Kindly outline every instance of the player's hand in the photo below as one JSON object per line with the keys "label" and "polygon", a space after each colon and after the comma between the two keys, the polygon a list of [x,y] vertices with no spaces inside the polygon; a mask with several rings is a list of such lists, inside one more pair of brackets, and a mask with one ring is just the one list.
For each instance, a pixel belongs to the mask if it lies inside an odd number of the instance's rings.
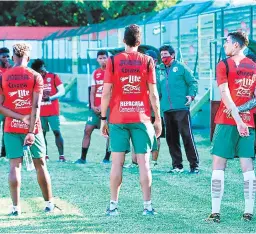
{"label": "player's hand", "polygon": [[110,137],[109,136],[109,130],[108,125],[106,120],[101,120],[101,129],[100,129],[102,136],[104,136],[106,138]]}
{"label": "player's hand", "polygon": [[237,125],[237,129],[239,133],[239,134],[241,137],[245,137],[249,136],[249,129],[247,125],[242,121],[243,122],[238,123]]}
{"label": "player's hand", "polygon": [[43,96],[42,99],[43,102],[47,102],[50,101],[50,96]]}
{"label": "player's hand", "polygon": [[161,135],[162,131],[162,126],[161,119],[155,119],[154,125],[155,133],[157,138]]}
{"label": "player's hand", "polygon": [[101,110],[100,107],[96,107],[94,106],[92,107],[93,111],[97,114],[100,114]]}
{"label": "player's hand", "polygon": [[24,141],[24,145],[29,145],[29,146],[33,144],[34,144],[35,140],[35,135],[32,133],[28,133],[25,138]]}
{"label": "player's hand", "polygon": [[190,105],[193,100],[194,99],[190,96],[186,96],[187,100],[187,103],[186,101],[185,106],[190,106]]}
{"label": "player's hand", "polygon": [[30,115],[23,115],[22,119],[20,120],[23,122],[28,125],[30,125]]}
{"label": "player's hand", "polygon": [[226,113],[228,118],[229,118],[233,115],[231,115],[232,109],[226,109],[222,112]]}

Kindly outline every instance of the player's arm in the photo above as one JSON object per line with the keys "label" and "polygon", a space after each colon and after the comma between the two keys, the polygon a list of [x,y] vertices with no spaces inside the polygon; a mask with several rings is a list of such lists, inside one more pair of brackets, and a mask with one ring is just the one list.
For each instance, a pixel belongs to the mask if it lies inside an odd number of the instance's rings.
{"label": "player's arm", "polygon": [[152,108],[154,112],[156,120],[157,119],[161,119],[160,110],[159,94],[158,93],[156,84],[148,83],[149,92],[149,96]]}
{"label": "player's arm", "polygon": [[94,84],[93,86],[91,86],[90,96],[91,108],[94,110],[95,109],[94,102],[96,89]]}
{"label": "player's arm", "polygon": [[65,95],[65,89],[63,84],[61,84],[57,86],[57,93],[52,96],[49,97],[49,100],[52,101],[56,99],[58,99],[63,96]]}
{"label": "player's arm", "polygon": [[95,95],[96,89],[95,87],[96,85],[94,77],[95,70],[92,74],[91,84],[90,99],[91,107],[95,112],[95,108],[96,108],[94,105]]}
{"label": "player's arm", "polygon": [[254,97],[249,101],[242,105],[238,107],[239,112],[244,112],[252,109],[256,107],[256,88],[254,92]]}
{"label": "player's arm", "polygon": [[7,117],[10,117],[15,119],[20,120],[27,124],[29,124],[29,116],[23,115],[22,115],[11,110],[3,106],[3,105],[5,98],[3,94],[2,85],[2,77],[0,74],[0,113]]}
{"label": "player's arm", "polygon": [[239,112],[244,112],[252,109],[256,107],[256,98],[254,98],[244,104],[238,107]]}
{"label": "player's arm", "polygon": [[237,107],[232,99],[228,85],[228,83],[223,83],[219,85],[220,95],[221,93],[221,98],[223,102],[226,107],[231,113],[232,116],[237,124],[239,124],[243,122],[239,114],[238,108]]}
{"label": "player's arm", "polygon": [[12,118],[23,121],[24,123],[29,124],[29,116],[23,115],[22,115],[11,110],[3,106],[4,100],[5,99],[3,94],[1,92],[0,95],[0,113],[7,117],[11,117]]}
{"label": "player's arm", "polygon": [[149,91],[149,97],[152,108],[154,112],[155,118],[154,126],[156,135],[156,137],[159,137],[161,135],[162,129],[161,118],[160,111],[160,107],[159,96],[156,83],[156,81],[157,83],[155,70],[153,64],[154,64],[152,58],[150,61],[149,72],[147,82],[148,87]]}
{"label": "player's arm", "polygon": [[198,82],[194,76],[193,75],[191,70],[185,65],[184,66],[184,78],[186,83],[188,87],[188,95],[186,96],[187,100],[186,106],[189,106],[194,99],[197,93],[198,89]]}
{"label": "player's arm", "polygon": [[106,69],[104,77],[104,81],[102,94],[101,101],[101,132],[103,136],[107,137],[108,135],[108,125],[106,120],[107,114],[107,110],[109,106],[112,93],[113,81],[114,73],[113,75],[112,68],[112,62],[110,58],[109,58],[107,62]]}
{"label": "player's arm", "polygon": [[102,117],[106,117],[107,113],[107,111],[110,101],[112,89],[112,83],[104,83],[103,87],[103,91],[101,101],[101,115]]}
{"label": "player's arm", "polygon": [[40,116],[40,110],[43,93],[43,79],[40,74],[35,77],[35,84],[33,92],[32,103],[32,108],[30,118],[31,116],[30,123],[29,132],[33,133],[35,132],[35,128],[36,124],[39,120]]}

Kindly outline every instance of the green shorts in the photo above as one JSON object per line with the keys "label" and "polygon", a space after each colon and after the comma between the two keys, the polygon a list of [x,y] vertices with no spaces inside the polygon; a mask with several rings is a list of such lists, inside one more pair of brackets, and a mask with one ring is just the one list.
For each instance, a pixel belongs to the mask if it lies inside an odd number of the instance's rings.
{"label": "green shorts", "polygon": [[[5,132],[4,137],[5,144],[7,156],[5,156],[9,159],[13,159],[23,157],[23,149],[24,141],[26,134],[6,133]],[[46,147],[43,135],[43,133],[42,132],[35,135],[35,142],[31,147],[30,149],[33,156],[33,158],[40,158],[45,157],[46,153]]]}
{"label": "green shorts", "polygon": [[152,124],[150,123],[132,123],[128,124],[109,124],[110,146],[111,152],[129,152],[130,150],[130,139],[131,139],[135,154],[143,154],[151,152],[153,145],[155,134],[155,132]]}
{"label": "green shorts", "polygon": [[214,133],[213,138],[213,142],[211,152],[214,155],[224,158],[228,159],[232,159],[236,156],[243,158],[253,158],[254,156],[254,147],[255,135],[255,131],[253,128],[249,128],[249,133],[251,134],[247,137],[241,137],[239,134],[236,126],[230,125],[217,124]]}
{"label": "green shorts", "polygon": [[60,119],[58,115],[55,116],[41,116],[40,118],[42,126],[42,128],[44,132],[48,132],[49,130],[49,124],[52,131],[60,131]]}
{"label": "green shorts", "polygon": [[2,121],[3,122],[5,118],[5,116],[1,114],[0,115],[0,126]]}
{"label": "green shorts", "polygon": [[101,122],[100,115],[98,115],[92,110],[91,109],[88,117],[87,122],[86,124],[89,125],[96,126],[97,129],[101,128],[100,127]]}

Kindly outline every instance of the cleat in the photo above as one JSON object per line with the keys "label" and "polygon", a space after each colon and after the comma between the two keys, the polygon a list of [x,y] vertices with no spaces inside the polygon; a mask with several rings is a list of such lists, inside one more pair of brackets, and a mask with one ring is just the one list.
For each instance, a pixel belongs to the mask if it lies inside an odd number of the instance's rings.
{"label": "cleat", "polygon": [[11,210],[11,212],[7,215],[10,216],[20,216],[21,215],[21,211],[20,208],[16,209],[15,210],[13,206]]}
{"label": "cleat", "polygon": [[106,164],[110,164],[111,163],[110,160],[105,159],[100,163]]}
{"label": "cleat", "polygon": [[199,168],[195,167],[197,168],[191,168],[189,172],[189,174],[199,174],[200,170],[199,172]]}
{"label": "cleat", "polygon": [[74,163],[77,164],[86,164],[87,162],[88,161],[81,159],[76,160]]}
{"label": "cleat", "polygon": [[157,215],[158,214],[153,208],[151,211],[147,209],[144,209],[143,211],[143,215]]}
{"label": "cleat", "polygon": [[56,208],[61,211],[63,210],[54,204],[53,204],[50,206],[45,207],[44,212],[46,213],[50,213],[54,211],[55,209]]}
{"label": "cleat", "polygon": [[175,174],[179,174],[184,172],[184,169],[183,168],[179,169],[181,168],[174,168],[169,171],[167,172],[170,173]]}
{"label": "cleat", "polygon": [[151,161],[150,164],[150,169],[153,169],[157,168],[158,164],[156,161]]}
{"label": "cleat", "polygon": [[241,219],[247,222],[252,221],[253,215],[253,214],[248,213],[244,213]]}
{"label": "cleat", "polygon": [[64,156],[59,156],[59,162],[66,162],[66,160]]}
{"label": "cleat", "polygon": [[107,208],[106,213],[107,216],[115,216],[119,215],[118,210],[117,208],[116,208],[112,210],[109,209],[111,208]]}
{"label": "cleat", "polygon": [[208,222],[213,222],[220,223],[220,214],[218,213],[213,213],[212,215],[211,213],[207,219],[204,220]]}
{"label": "cleat", "polygon": [[138,164],[134,162],[132,162],[132,163],[124,165],[123,168],[138,168]]}

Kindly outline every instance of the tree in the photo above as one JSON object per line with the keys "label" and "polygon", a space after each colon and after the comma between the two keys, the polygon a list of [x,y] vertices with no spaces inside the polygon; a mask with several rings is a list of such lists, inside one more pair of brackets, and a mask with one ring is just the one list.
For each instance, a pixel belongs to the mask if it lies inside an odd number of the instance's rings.
{"label": "tree", "polygon": [[105,20],[118,18],[119,17],[130,15],[135,15],[144,12],[159,11],[159,10],[170,6],[176,4],[178,0],[167,0],[145,1],[115,1],[111,0],[91,1],[74,0],[72,1],[8,1],[0,2],[0,8],[3,12],[0,16],[0,25],[3,26],[76,26],[84,26],[88,24],[92,24],[101,22]]}

